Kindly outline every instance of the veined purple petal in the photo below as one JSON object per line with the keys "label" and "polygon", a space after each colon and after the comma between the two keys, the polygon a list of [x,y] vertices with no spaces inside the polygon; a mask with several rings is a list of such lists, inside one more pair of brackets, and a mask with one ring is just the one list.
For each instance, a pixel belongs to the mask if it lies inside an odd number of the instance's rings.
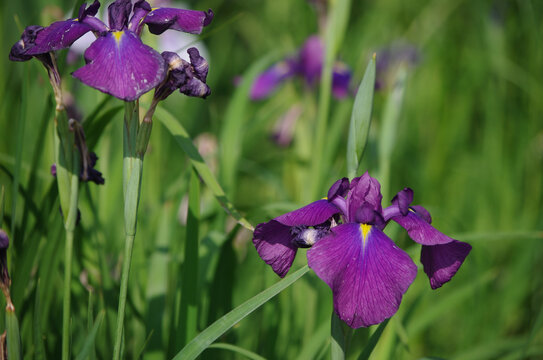
{"label": "veined purple petal", "polygon": [[376,179],[371,177],[367,171],[361,176],[353,179],[350,184],[350,190],[347,195],[347,201],[349,214],[348,215],[349,221],[354,222],[354,217],[358,209],[366,202],[372,205],[373,209],[379,213],[382,213],[382,204],[381,206],[382,196],[380,190],[380,184]]}
{"label": "veined purple petal", "polygon": [[409,237],[416,242],[425,245],[433,245],[450,243],[455,240],[440,232],[427,222],[424,218],[420,216],[411,209],[406,216],[401,216],[393,217],[392,219],[407,230]]}
{"label": "veined purple petal", "polygon": [[399,248],[380,230],[372,226],[350,223],[337,226],[331,229],[331,234],[318,241],[307,253],[308,264],[322,280],[328,284],[332,290],[334,299],[334,308],[337,315],[352,328],[366,327],[381,322],[395,314],[399,307],[402,297],[416,276],[417,268],[409,256]]}
{"label": "veined purple petal", "polygon": [[13,45],[10,52],[9,57],[10,61],[29,61],[32,57],[31,55],[27,55],[28,50],[35,46],[35,41],[37,34],[43,30],[43,27],[36,25],[33,25],[26,27],[21,36],[20,40]]}
{"label": "veined purple petal", "polygon": [[300,226],[298,225],[313,226],[318,225],[323,223],[339,212],[338,208],[327,200],[321,199],[305,206],[301,208],[280,216],[274,219],[275,220],[280,223],[287,226]]}
{"label": "veined purple petal", "polygon": [[68,20],[55,22],[38,32],[34,41],[34,46],[30,47],[26,52],[27,55],[38,55],[66,48],[82,36],[93,29],[91,26],[76,19],[72,19]]}
{"label": "veined purple petal", "polygon": [[259,255],[267,264],[271,266],[274,272],[281,277],[284,277],[288,272],[294,260],[298,248],[293,242],[294,236],[291,234],[290,227],[282,224],[274,220],[256,226],[253,237],[253,242]]}
{"label": "veined purple petal", "polygon": [[149,27],[150,32],[156,35],[158,35],[169,29],[181,31],[194,34],[200,34],[204,26],[207,26],[211,21],[213,17],[213,13],[210,8],[207,12],[203,11],[190,10],[171,8],[158,8],[148,13],[143,20]]}
{"label": "veined purple petal", "polygon": [[134,101],[143,94],[156,87],[163,80],[166,73],[166,65],[161,55],[150,47],[143,44],[135,34],[129,31],[108,33],[98,38],[85,52],[86,65],[75,71],[73,75],[87,85],[126,101]]}
{"label": "veined purple petal", "polygon": [[274,65],[259,75],[251,86],[250,95],[251,100],[259,100],[268,97],[285,79],[292,77],[295,73],[295,65],[293,59],[287,59]]}
{"label": "veined purple petal", "polygon": [[128,25],[128,21],[130,14],[132,10],[132,5],[131,0],[117,0],[110,5],[109,4],[108,11],[109,26],[112,31],[118,30],[116,31],[122,30]]}
{"label": "veined purple petal", "polygon": [[345,64],[341,63],[336,63],[333,69],[332,80],[332,92],[335,98],[340,99],[347,97],[349,94],[349,88],[351,76],[351,72],[349,68]]}
{"label": "veined purple petal", "polygon": [[315,84],[321,76],[324,56],[324,45],[319,36],[313,35],[308,38],[304,44],[300,52],[300,71],[305,78],[307,83],[311,85]]}
{"label": "veined purple petal", "polygon": [[84,3],[81,5],[78,14],[78,20],[80,21],[84,20],[87,16],[95,16],[99,10],[100,4],[98,0],[95,0],[92,4],[85,8],[86,4]]}
{"label": "veined purple petal", "polygon": [[133,14],[130,20],[128,28],[129,30],[134,32],[139,35],[141,33],[142,25],[143,25],[142,20],[148,13],[152,11],[152,9],[150,5],[147,1],[143,0],[139,0],[134,4],[133,9]]}
{"label": "veined purple petal", "polygon": [[462,264],[472,248],[470,244],[454,240],[451,243],[429,246],[422,245],[421,254],[421,261],[423,265],[425,273],[428,275],[432,289],[437,289],[450,280],[456,273]]}
{"label": "veined purple petal", "polygon": [[346,194],[349,188],[349,182],[348,178],[344,177],[344,178],[337,180],[330,188],[327,195],[328,200],[330,201],[334,200],[335,197],[341,197],[343,198]]}

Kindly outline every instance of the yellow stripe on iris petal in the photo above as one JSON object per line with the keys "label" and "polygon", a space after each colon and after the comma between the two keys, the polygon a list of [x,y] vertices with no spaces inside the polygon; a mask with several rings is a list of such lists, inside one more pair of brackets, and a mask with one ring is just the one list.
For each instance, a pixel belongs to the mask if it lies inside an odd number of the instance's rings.
{"label": "yellow stripe on iris petal", "polygon": [[366,224],[360,224],[360,227],[363,239],[363,243],[365,244],[368,234],[373,226]]}
{"label": "yellow stripe on iris petal", "polygon": [[116,31],[112,32],[112,33],[117,43],[119,43],[121,38],[124,33],[124,31]]}

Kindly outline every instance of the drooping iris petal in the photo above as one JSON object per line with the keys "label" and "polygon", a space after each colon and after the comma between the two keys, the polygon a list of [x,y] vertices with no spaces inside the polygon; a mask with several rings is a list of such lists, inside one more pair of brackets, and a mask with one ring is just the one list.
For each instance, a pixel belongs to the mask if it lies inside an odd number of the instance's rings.
{"label": "drooping iris petal", "polygon": [[148,13],[143,20],[143,23],[147,24],[151,33],[158,35],[169,29],[181,31],[194,34],[200,34],[204,26],[206,26],[212,21],[213,13],[210,8],[208,11],[200,11],[170,8],[158,8]]}
{"label": "drooping iris petal", "polygon": [[422,245],[421,256],[421,262],[423,265],[425,273],[428,275],[432,289],[437,289],[450,280],[456,273],[473,247],[469,244],[455,240],[450,243],[430,246]]}
{"label": "drooping iris petal", "polygon": [[55,22],[37,33],[33,46],[26,51],[26,55],[37,55],[66,48],[82,36],[93,29],[91,26],[76,19],[72,19],[68,20]]}
{"label": "drooping iris petal", "polygon": [[412,202],[414,197],[413,190],[407,187],[406,187],[395,195],[392,200],[392,204],[398,205],[399,208],[403,216],[407,215],[409,211],[409,207]]}
{"label": "drooping iris petal", "polygon": [[112,32],[100,37],[86,50],[85,57],[87,64],[73,73],[73,75],[87,85],[126,101],[132,101],[138,98],[161,83],[166,73],[166,65],[161,55],[150,47],[143,44],[133,32]]}
{"label": "drooping iris petal", "polygon": [[294,260],[298,248],[293,242],[294,236],[291,234],[290,227],[282,224],[274,220],[256,226],[253,237],[253,242],[259,255],[267,264],[271,266],[274,272],[281,277],[284,277],[288,272]]}
{"label": "drooping iris petal", "polygon": [[395,245],[384,233],[375,227],[353,223],[349,223],[331,228],[331,234],[318,241],[307,253],[308,263],[320,278],[329,285],[333,293],[335,313],[352,328],[365,327],[379,323],[395,314],[399,307],[403,295],[415,278],[417,271],[417,267],[406,253]]}
{"label": "drooping iris petal", "polygon": [[336,99],[341,99],[347,97],[349,94],[349,88],[351,76],[351,73],[349,69],[345,64],[341,63],[336,63],[333,69],[332,80],[332,93]]}
{"label": "drooping iris petal", "polygon": [[284,214],[274,219],[281,224],[289,226],[298,226],[302,225],[309,226],[315,226],[323,223],[339,212],[338,208],[327,200],[323,199],[314,202],[294,211]]}
{"label": "drooping iris petal", "polygon": [[32,56],[26,54],[30,48],[35,47],[35,41],[37,34],[43,30],[43,27],[36,25],[32,25],[27,27],[26,27],[21,36],[20,40],[13,45],[10,52],[9,57],[10,61],[26,61],[31,60]]}
{"label": "drooping iris petal", "polygon": [[454,241],[452,238],[440,232],[427,222],[424,218],[420,216],[411,209],[406,216],[398,216],[391,218],[397,223],[407,230],[409,237],[416,242],[425,245],[430,245],[445,244]]}
{"label": "drooping iris petal", "polygon": [[382,196],[380,190],[380,184],[376,179],[371,177],[367,171],[362,176],[353,179],[350,184],[350,190],[347,195],[347,200],[349,215],[348,213],[349,222],[354,222],[354,216],[361,205],[366,202],[372,205],[374,210],[379,213],[382,213],[382,205],[381,207]]}
{"label": "drooping iris petal", "polygon": [[292,59],[287,59],[274,65],[259,75],[252,85],[250,92],[250,96],[251,100],[259,100],[267,97],[285,80],[293,76],[295,73],[296,68],[295,63]]}

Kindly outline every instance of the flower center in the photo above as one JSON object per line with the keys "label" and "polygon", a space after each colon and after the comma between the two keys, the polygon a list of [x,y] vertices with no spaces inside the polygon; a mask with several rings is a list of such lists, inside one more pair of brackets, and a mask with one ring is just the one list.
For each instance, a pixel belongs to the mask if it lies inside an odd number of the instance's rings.
{"label": "flower center", "polygon": [[122,36],[124,33],[124,31],[116,31],[112,32],[112,33],[117,43],[121,41],[120,40]]}
{"label": "flower center", "polygon": [[296,226],[291,229],[291,233],[293,236],[292,242],[297,246],[301,248],[309,248],[328,233],[328,228],[312,228],[304,226]]}
{"label": "flower center", "polygon": [[370,231],[372,227],[372,225],[366,224],[360,224],[360,228],[362,233],[363,241],[363,243],[365,243],[367,238],[368,234]]}

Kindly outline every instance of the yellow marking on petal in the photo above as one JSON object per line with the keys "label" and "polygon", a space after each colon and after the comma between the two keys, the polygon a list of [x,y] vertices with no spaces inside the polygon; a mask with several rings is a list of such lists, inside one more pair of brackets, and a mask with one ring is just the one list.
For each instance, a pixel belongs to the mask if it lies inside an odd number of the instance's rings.
{"label": "yellow marking on petal", "polygon": [[112,32],[113,35],[114,36],[117,43],[121,41],[120,40],[122,36],[124,33],[124,31],[116,31]]}
{"label": "yellow marking on petal", "polygon": [[368,234],[373,226],[366,224],[360,224],[360,228],[362,233],[363,241],[364,245],[365,244]]}
{"label": "yellow marking on petal", "polygon": [[320,200],[328,200],[328,197],[324,197]]}

